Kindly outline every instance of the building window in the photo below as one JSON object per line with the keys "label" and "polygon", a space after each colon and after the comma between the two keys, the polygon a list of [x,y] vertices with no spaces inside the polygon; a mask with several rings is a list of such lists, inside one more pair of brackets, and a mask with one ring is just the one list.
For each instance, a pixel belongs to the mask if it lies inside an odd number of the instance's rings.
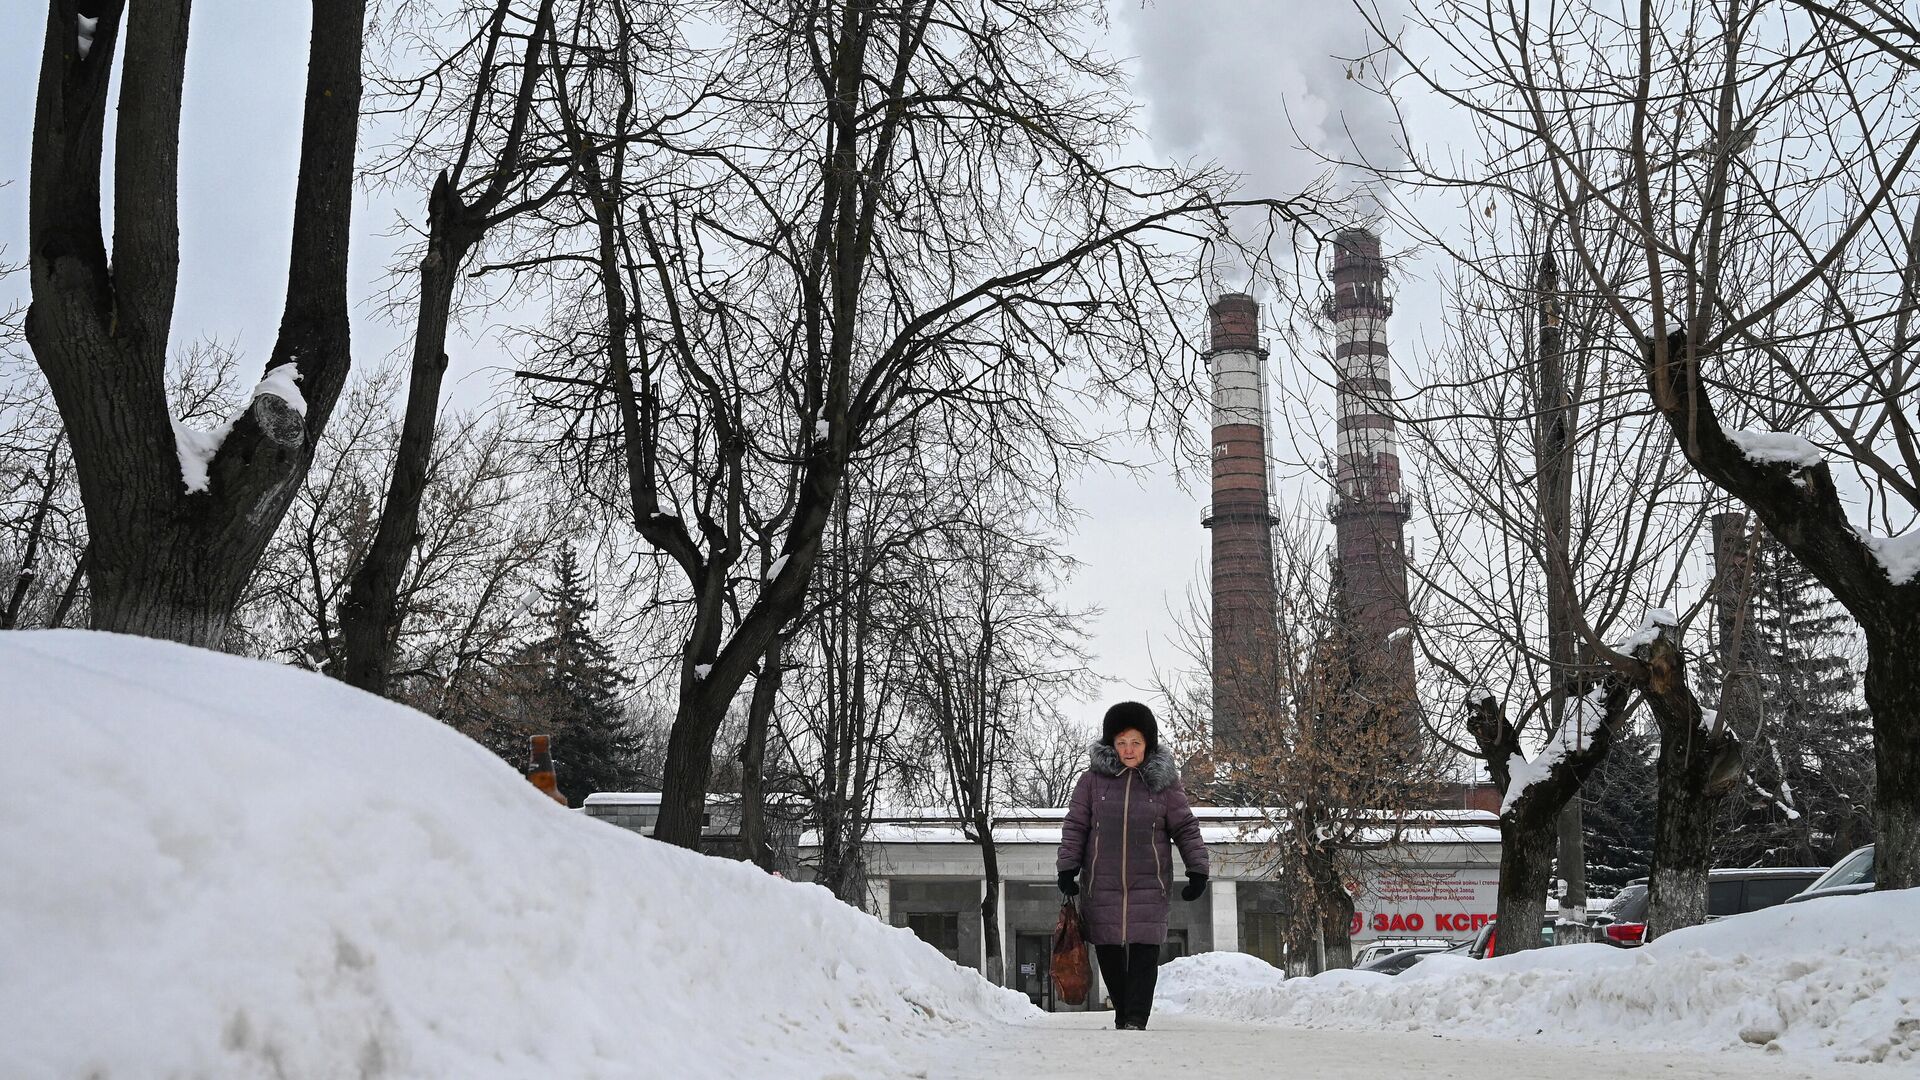
{"label": "building window", "polygon": [[959,946],[959,921],[957,913],[910,913],[906,917],[908,928],[918,937],[957,962]]}

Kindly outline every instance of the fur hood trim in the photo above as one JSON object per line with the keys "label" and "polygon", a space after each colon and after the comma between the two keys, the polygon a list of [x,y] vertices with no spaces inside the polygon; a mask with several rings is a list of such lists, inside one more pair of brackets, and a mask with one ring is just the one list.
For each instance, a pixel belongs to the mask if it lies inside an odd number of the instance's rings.
{"label": "fur hood trim", "polygon": [[[1179,770],[1171,754],[1166,748],[1156,746],[1146,757],[1139,770],[1150,790],[1157,793],[1179,783]],[[1103,742],[1094,742],[1088,747],[1089,767],[1093,772],[1112,777],[1118,777],[1126,770],[1115,748]]]}

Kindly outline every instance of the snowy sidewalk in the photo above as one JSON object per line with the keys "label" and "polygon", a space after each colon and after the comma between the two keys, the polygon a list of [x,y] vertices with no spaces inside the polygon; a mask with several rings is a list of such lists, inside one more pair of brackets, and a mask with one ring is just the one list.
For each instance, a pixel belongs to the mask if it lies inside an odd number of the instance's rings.
{"label": "snowy sidewalk", "polygon": [[1770,1059],[1760,1052],[1658,1053],[1534,1042],[1440,1037],[1399,1032],[1366,1032],[1285,1028],[1180,1017],[1156,1018],[1147,1032],[1114,1032],[1107,1014],[1053,1014],[1030,1023],[989,1026],[940,1046],[938,1056],[915,1075],[931,1080],[999,1080],[1011,1076],[1043,1077],[1052,1080],[1111,1080],[1115,1075],[1180,1077],[1195,1080],[1372,1080],[1403,1076],[1431,1080],[1533,1080],[1549,1076],[1569,1076],[1587,1080],[1848,1080],[1901,1075],[1904,1070]]}

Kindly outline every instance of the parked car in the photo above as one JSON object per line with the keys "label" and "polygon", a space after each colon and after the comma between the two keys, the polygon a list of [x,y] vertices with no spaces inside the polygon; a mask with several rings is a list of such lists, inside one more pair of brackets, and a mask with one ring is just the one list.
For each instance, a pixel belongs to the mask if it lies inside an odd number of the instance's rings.
{"label": "parked car", "polygon": [[1398,975],[1426,956],[1434,953],[1450,951],[1459,946],[1443,945],[1424,945],[1404,949],[1379,955],[1364,964],[1356,965],[1356,970],[1376,972],[1391,975]]}
{"label": "parked car", "polygon": [[1622,947],[1636,947],[1644,942],[1648,889],[1645,879],[1637,879],[1620,890],[1605,912],[1601,929],[1601,940]]}
{"label": "parked car", "polygon": [[[1467,955],[1474,959],[1482,959],[1496,955],[1497,934],[1496,921],[1489,921],[1469,944],[1465,951]],[[1553,946],[1555,938],[1553,925],[1549,923],[1542,926],[1540,931],[1542,946]]]}
{"label": "parked car", "polygon": [[1418,948],[1445,949],[1455,944],[1454,940],[1442,938],[1385,938],[1368,942],[1355,953],[1353,965],[1356,969],[1362,969],[1373,961],[1395,953]]}
{"label": "parked car", "polygon": [[1851,852],[1796,894],[1788,898],[1787,902],[1797,902],[1839,895],[1850,895],[1872,891],[1875,886],[1874,845],[1867,845]]}
{"label": "parked car", "polygon": [[[1802,891],[1826,872],[1810,867],[1752,868],[1729,871],[1716,870],[1710,873],[1708,919],[1715,919],[1776,906]],[[1737,884],[1737,895],[1732,889]]]}
{"label": "parked car", "polygon": [[[1805,867],[1735,868],[1714,869],[1709,872],[1707,920],[1712,920],[1762,909],[1782,903],[1809,886],[1826,871]],[[1619,893],[1607,910],[1601,932],[1603,941],[1623,947],[1634,947],[1644,943],[1649,894],[1646,879],[1636,879]]]}

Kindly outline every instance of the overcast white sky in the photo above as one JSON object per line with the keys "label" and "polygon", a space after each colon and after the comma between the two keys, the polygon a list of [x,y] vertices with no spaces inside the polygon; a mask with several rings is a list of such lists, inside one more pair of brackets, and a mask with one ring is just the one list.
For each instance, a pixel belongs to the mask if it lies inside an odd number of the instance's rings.
{"label": "overcast white sky", "polygon": [[[1152,147],[1168,155],[1216,160],[1245,176],[1247,194],[1278,196],[1298,191],[1325,168],[1303,145],[1350,158],[1356,142],[1371,156],[1392,155],[1395,140],[1385,105],[1347,78],[1341,57],[1361,50],[1365,28],[1346,2],[1310,5],[1273,0],[1113,0],[1112,53],[1132,59]],[[307,32],[306,6],[242,0],[197,0],[194,10],[182,146],[182,275],[176,326],[180,340],[211,335],[253,356],[269,348],[281,306]],[[1110,679],[1087,714],[1147,681],[1152,660],[1175,665],[1170,612],[1184,609],[1190,584],[1204,580],[1208,536],[1199,523],[1205,487],[1182,491],[1164,463],[1137,473],[1090,475],[1076,492],[1084,522],[1069,549],[1084,564],[1069,601],[1104,609],[1092,629],[1097,671]],[[0,245],[15,262],[23,255],[26,214],[25,183],[44,4],[9,0],[0,10],[0,183]],[[357,363],[376,362],[401,340],[367,305],[386,269],[396,209],[415,215],[419,208],[366,199],[358,211],[352,294],[364,307],[355,329]],[[1399,276],[1400,305],[1391,329],[1396,350],[1438,332],[1438,288],[1417,262]],[[455,394],[468,403],[488,396],[497,355],[481,341],[454,358]],[[1313,355],[1295,356],[1275,340],[1273,377],[1296,386],[1313,384],[1324,364]],[[1282,459],[1317,460],[1316,433],[1279,432]],[[1281,499],[1325,505],[1325,486],[1299,477],[1282,484]]]}

